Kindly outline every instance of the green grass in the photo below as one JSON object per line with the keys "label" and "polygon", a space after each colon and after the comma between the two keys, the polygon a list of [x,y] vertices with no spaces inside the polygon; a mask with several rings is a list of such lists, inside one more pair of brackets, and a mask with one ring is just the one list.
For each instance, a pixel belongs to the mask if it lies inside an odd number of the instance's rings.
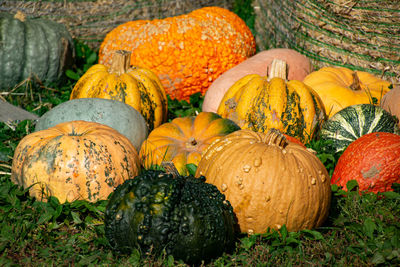
{"label": "green grass", "polygon": [[[0,266],[128,266],[186,266],[183,262],[175,261],[172,256],[147,254],[143,255],[136,249],[131,255],[114,255],[104,235],[103,218],[107,200],[93,203],[82,201],[60,204],[56,198],[51,198],[46,202],[40,202],[29,196],[28,192],[17,186],[10,181],[12,157],[18,142],[25,136],[33,131],[34,125],[30,120],[10,124],[0,123]],[[244,235],[238,237],[235,251],[203,265],[208,266],[371,266],[395,266],[400,264],[400,187],[396,184],[395,191],[379,194],[367,193],[359,194],[356,183],[352,180],[348,185],[354,189],[347,193],[333,185],[332,205],[329,217],[324,225],[318,229],[295,232],[288,232],[284,226],[278,231],[268,231],[264,234],[248,236]],[[67,100],[75,82],[97,59],[95,53],[84,46],[77,44],[78,54],[78,61],[76,66],[68,72],[68,79],[62,87],[52,88],[34,86],[28,82],[5,97],[10,102],[40,115],[56,105]],[[200,111],[203,98],[198,94],[192,96],[190,103],[183,101],[169,100],[169,119],[179,116],[193,115]],[[320,141],[313,141],[309,146],[317,151],[317,155],[331,174],[340,155],[326,151],[326,145]]]}

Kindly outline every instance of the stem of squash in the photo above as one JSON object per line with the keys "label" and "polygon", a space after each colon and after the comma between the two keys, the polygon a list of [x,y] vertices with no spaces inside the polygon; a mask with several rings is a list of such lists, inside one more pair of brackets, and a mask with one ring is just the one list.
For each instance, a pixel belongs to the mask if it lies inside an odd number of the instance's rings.
{"label": "stem of squash", "polygon": [[172,161],[163,161],[161,164],[164,169],[167,172],[165,173],[172,174],[174,179],[175,178],[176,178],[180,176],[180,175],[178,171]]}
{"label": "stem of squash", "polygon": [[274,128],[270,128],[272,129],[269,129],[265,138],[265,143],[269,145],[276,145],[282,148],[285,148],[288,144],[288,142],[285,136],[278,130]]}
{"label": "stem of squash", "polygon": [[352,74],[353,78],[353,82],[350,86],[350,87],[353,91],[357,91],[361,90],[360,81],[358,76],[356,72],[353,72]]}
{"label": "stem of squash", "polygon": [[130,61],[131,53],[130,51],[122,50],[119,50],[115,51],[113,56],[111,65],[109,71],[110,73],[114,73],[118,75],[124,74],[130,67]]}
{"label": "stem of squash", "polygon": [[280,78],[284,80],[287,80],[287,65],[286,61],[279,59],[273,59],[273,60],[270,67],[269,68],[268,77],[268,81],[272,79],[273,78]]}

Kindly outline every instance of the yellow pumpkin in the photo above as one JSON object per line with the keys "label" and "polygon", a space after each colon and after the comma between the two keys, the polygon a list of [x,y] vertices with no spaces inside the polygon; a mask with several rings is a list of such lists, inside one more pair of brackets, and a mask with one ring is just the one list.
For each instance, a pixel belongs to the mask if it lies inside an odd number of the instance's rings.
{"label": "yellow pumpkin", "polygon": [[129,139],[109,126],[95,122],[79,121],[62,122],[53,127],[26,135],[19,143],[13,156],[11,180],[15,183],[25,188],[29,188],[30,195],[44,201],[49,196],[57,197],[61,203],[77,200],[86,200],[93,202],[106,199],[117,186],[126,180],[138,175],[140,168],[138,154]]}
{"label": "yellow pumpkin", "polygon": [[286,81],[286,62],[276,59],[272,63],[269,76],[263,76],[256,74],[247,75],[237,81],[227,91],[221,101],[218,108],[217,113],[236,122],[243,129],[250,129],[259,132],[266,132],[271,128],[279,129],[286,134],[298,138],[305,144],[312,138],[317,127],[325,118],[323,104],[315,91],[303,83],[297,80]]}
{"label": "yellow pumpkin", "polygon": [[371,104],[376,101],[378,105],[382,98],[389,90],[390,82],[381,79],[367,72],[356,71],[343,67],[324,67],[311,73],[304,78],[303,82],[317,92],[324,104],[325,112],[329,118],[331,117],[339,111],[349,106],[359,104]]}
{"label": "yellow pumpkin", "polygon": [[301,145],[291,142],[287,142],[284,136],[277,130],[271,129],[267,134],[259,133],[249,130],[240,130],[227,135],[212,143],[204,152],[196,172],[196,178],[202,175],[206,176],[206,182],[213,184],[224,194],[231,204],[237,217],[241,232],[250,233],[263,233],[269,228],[278,229],[285,225],[289,231],[295,231],[314,228],[322,225],[328,215],[331,197],[330,177],[325,167],[316,156]]}
{"label": "yellow pumpkin", "polygon": [[230,120],[222,118],[217,114],[212,112],[201,112],[196,116],[191,116],[173,119],[171,122],[165,123],[153,130],[143,143],[139,155],[142,165],[146,168],[150,168],[155,165],[161,166],[163,162],[172,161],[180,175],[188,175],[186,165],[192,163],[196,165],[200,162],[202,152],[215,140],[227,134],[240,129],[235,123]]}
{"label": "yellow pumpkin", "polygon": [[112,64],[108,67],[102,64],[97,64],[88,69],[87,71],[78,81],[71,92],[70,99],[85,98],[100,98],[116,100],[123,102],[131,106],[141,113],[145,119],[148,127],[150,131],[166,121],[168,104],[165,91],[158,77],[153,72],[148,69],[134,66],[130,68],[130,52],[119,50],[114,53]]}

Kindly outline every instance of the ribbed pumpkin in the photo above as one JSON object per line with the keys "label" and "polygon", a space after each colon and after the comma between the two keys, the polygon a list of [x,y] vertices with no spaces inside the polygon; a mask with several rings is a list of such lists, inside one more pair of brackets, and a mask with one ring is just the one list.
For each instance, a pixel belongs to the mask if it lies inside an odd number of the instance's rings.
{"label": "ribbed pumpkin", "polygon": [[363,135],[374,132],[387,132],[396,134],[400,134],[400,129],[398,125],[398,119],[382,108],[372,104],[357,104],[342,109],[321,125],[320,138],[331,142],[330,146],[334,152],[339,152],[344,151],[349,145],[351,143]]}
{"label": "ribbed pumpkin", "polygon": [[29,191],[31,196],[45,201],[48,196],[56,196],[61,203],[82,199],[93,202],[107,198],[114,188],[125,180],[138,174],[140,169],[138,154],[129,140],[117,131],[110,127],[99,123],[82,121],[63,122],[48,129],[32,133],[24,137],[17,146],[13,158],[11,180],[24,188],[30,187]]}
{"label": "ribbed pumpkin", "polygon": [[217,111],[222,117],[230,119],[234,121],[243,129],[249,129],[259,132],[266,132],[271,128],[280,129],[283,133],[297,138],[305,144],[312,138],[317,127],[325,118],[324,109],[323,105],[316,92],[301,82],[297,80],[286,81],[286,64],[284,61],[275,59],[272,63],[268,77],[255,74],[247,75],[235,82],[233,86],[229,88],[222,99]]}
{"label": "ribbed pumpkin", "polygon": [[395,115],[399,120],[399,127],[400,125],[400,86],[394,86],[394,88],[392,89],[383,96],[380,105],[383,108],[393,115]]}
{"label": "ribbed pumpkin", "polygon": [[304,78],[303,82],[315,90],[318,94],[324,104],[326,114],[331,117],[343,108],[353,105],[360,104],[375,103],[375,99],[379,105],[379,103],[383,95],[389,91],[389,87],[391,83],[381,79],[367,72],[356,71],[343,67],[324,67],[311,73]]}
{"label": "ribbed pumpkin", "polygon": [[71,92],[70,99],[83,98],[102,98],[116,100],[123,102],[131,106],[140,112],[146,120],[148,127],[150,131],[166,121],[167,117],[167,99],[165,91],[158,78],[153,72],[148,69],[134,66],[130,68],[130,52],[122,50],[114,52],[114,54],[111,67],[108,67],[102,64],[97,64],[88,69],[87,71],[78,81]]}
{"label": "ribbed pumpkin", "polygon": [[26,18],[20,11],[15,15],[4,12],[0,14],[0,89],[7,91],[26,79],[38,80],[46,84],[59,82],[67,68],[71,67],[74,61],[75,51],[73,40],[70,34],[64,25],[48,20],[39,18],[33,19]]}
{"label": "ribbed pumpkin", "polygon": [[345,189],[348,181],[355,180],[358,182],[360,192],[365,190],[371,192],[377,193],[378,192],[393,191],[391,187],[393,183],[400,183],[400,136],[395,134],[383,132],[374,132],[362,136],[349,145],[339,159],[333,173],[331,183],[341,186]]}
{"label": "ribbed pumpkin", "polygon": [[113,50],[124,50],[131,51],[131,64],[151,69],[158,75],[167,93],[173,99],[188,100],[191,95],[198,92],[204,94],[212,82],[221,74],[244,60],[255,53],[255,40],[250,30],[242,19],[232,12],[226,9],[218,7],[204,7],[187,14],[163,19],[131,21],[120,25],[107,34],[101,45],[99,53],[99,62],[108,66],[111,64]]}
{"label": "ribbed pumpkin", "polygon": [[234,122],[228,119],[221,118],[218,114],[211,112],[201,112],[196,116],[192,116],[177,118],[173,119],[171,122],[165,123],[153,130],[148,137],[143,143],[140,152],[140,158],[142,165],[146,168],[151,168],[153,164],[159,166],[166,161],[172,161],[178,171],[182,175],[188,175],[186,165],[191,163],[198,165],[203,151],[215,140],[232,132],[241,129]]}
{"label": "ribbed pumpkin", "polygon": [[277,130],[272,129],[266,133],[260,133],[249,130],[240,130],[221,138],[206,149],[198,166],[196,176],[204,175],[207,182],[215,185],[223,193],[233,206],[241,231],[248,233],[264,233],[268,228],[278,229],[285,224],[289,231],[295,231],[314,228],[322,225],[328,214],[330,205],[331,193],[329,175],[325,167],[315,155],[300,145],[286,141],[285,137]]}

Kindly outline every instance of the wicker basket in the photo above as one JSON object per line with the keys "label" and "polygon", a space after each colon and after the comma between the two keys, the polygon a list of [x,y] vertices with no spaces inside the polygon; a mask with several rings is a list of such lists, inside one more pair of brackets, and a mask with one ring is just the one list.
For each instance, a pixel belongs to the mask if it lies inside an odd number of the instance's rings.
{"label": "wicker basket", "polygon": [[256,16],[255,31],[258,48],[263,49],[278,47],[285,47],[292,48],[311,58],[316,68],[329,65],[343,66],[355,70],[367,71],[376,75],[380,75],[393,83],[400,83],[400,0],[254,0],[253,5]]}
{"label": "wicker basket", "polygon": [[118,25],[132,20],[145,19],[158,19],[187,13],[195,9],[207,6],[218,6],[230,9],[234,0],[127,0],[56,0],[38,1],[2,0],[0,4],[0,11],[3,12],[15,13],[21,11],[31,18],[40,17],[49,19],[65,24],[73,38],[84,42],[94,49],[98,49],[102,41],[107,33]]}

